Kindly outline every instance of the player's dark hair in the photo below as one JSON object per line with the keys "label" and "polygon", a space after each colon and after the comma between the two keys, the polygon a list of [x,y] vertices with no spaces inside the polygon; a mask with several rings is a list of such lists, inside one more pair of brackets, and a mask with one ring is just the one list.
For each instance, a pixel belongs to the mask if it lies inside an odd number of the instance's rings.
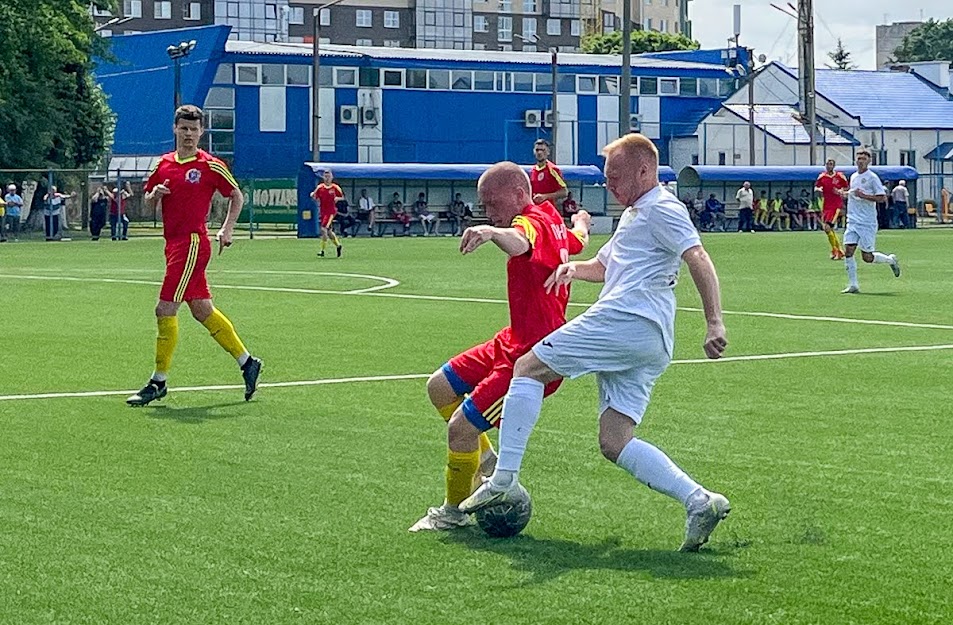
{"label": "player's dark hair", "polygon": [[197,121],[204,127],[204,115],[202,110],[198,107],[194,105],[183,105],[176,109],[174,116],[174,125],[176,125],[180,120]]}
{"label": "player's dark hair", "polygon": [[548,149],[551,147],[548,141],[544,139],[537,139],[534,143],[534,148],[538,146],[543,146],[547,148]]}

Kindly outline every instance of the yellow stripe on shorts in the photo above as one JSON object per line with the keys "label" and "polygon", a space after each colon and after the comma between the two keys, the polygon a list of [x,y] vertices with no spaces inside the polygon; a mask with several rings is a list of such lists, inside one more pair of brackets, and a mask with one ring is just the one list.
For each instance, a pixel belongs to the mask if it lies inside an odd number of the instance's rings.
{"label": "yellow stripe on shorts", "polygon": [[190,246],[184,270],[174,295],[174,302],[181,302],[184,296],[185,291],[193,273],[197,262],[199,250],[199,243],[200,241],[198,233],[192,233],[190,239]]}

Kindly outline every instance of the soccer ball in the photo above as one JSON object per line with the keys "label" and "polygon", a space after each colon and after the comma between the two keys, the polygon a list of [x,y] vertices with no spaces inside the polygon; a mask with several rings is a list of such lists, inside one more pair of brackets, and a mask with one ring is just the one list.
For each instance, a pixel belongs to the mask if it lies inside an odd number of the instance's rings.
{"label": "soccer ball", "polygon": [[488,536],[500,538],[512,537],[520,533],[528,524],[531,518],[532,510],[532,503],[529,493],[522,485],[518,483],[518,492],[514,495],[507,497],[505,501],[493,504],[477,511],[475,515],[478,525]]}

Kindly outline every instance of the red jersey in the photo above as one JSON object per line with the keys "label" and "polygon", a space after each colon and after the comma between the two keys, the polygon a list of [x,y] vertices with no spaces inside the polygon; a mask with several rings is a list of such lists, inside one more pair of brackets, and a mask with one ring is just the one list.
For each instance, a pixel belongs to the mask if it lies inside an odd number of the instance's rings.
{"label": "red jersey", "polygon": [[337,200],[344,197],[344,193],[340,186],[332,182],[329,186],[321,182],[312,194],[312,197],[318,202],[320,215],[332,215],[337,213],[336,204]]}
{"label": "red jersey", "polygon": [[533,195],[540,194],[551,194],[567,187],[560,170],[556,165],[547,160],[543,166],[536,165],[530,171],[531,190]]}
{"label": "red jersey", "polygon": [[162,156],[148,178],[144,190],[149,193],[157,184],[165,183],[171,192],[161,198],[164,237],[168,240],[190,237],[193,233],[208,237],[206,224],[213,194],[217,191],[228,198],[239,186],[225,164],[220,160],[202,150],[198,150],[197,155],[180,161],[175,151]]}
{"label": "red jersey", "polygon": [[570,255],[579,253],[583,248],[583,244],[575,234],[568,231],[561,217],[551,203],[545,201],[541,206],[529,205],[512,222],[513,227],[524,234],[530,243],[530,251],[523,255],[511,257],[507,264],[508,301],[510,310],[509,345],[521,354],[545,336],[565,323],[565,313],[569,297],[568,289],[555,289],[547,294],[543,285],[547,279],[559,265],[568,261]]}
{"label": "red jersey", "polygon": [[833,211],[843,208],[843,198],[836,192],[839,190],[848,189],[850,185],[846,177],[843,173],[835,171],[833,175],[828,175],[826,171],[818,176],[815,186],[822,189],[823,203],[823,207],[824,211]]}

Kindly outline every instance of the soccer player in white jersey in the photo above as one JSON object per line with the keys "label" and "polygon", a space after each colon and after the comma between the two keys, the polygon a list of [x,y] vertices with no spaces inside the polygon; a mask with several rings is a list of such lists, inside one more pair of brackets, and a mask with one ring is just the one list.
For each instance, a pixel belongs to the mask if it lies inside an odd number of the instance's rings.
{"label": "soccer player in white jersey", "polygon": [[498,465],[492,477],[459,506],[468,513],[511,496],[517,488],[519,471],[528,439],[538,418],[546,384],[567,377],[596,373],[600,399],[599,442],[603,455],[649,487],[680,501],[687,509],[686,533],[681,551],[698,551],[730,509],[727,498],[701,487],[658,448],[633,436],[634,427],[640,423],[655,382],[672,360],[676,303],[674,292],[682,260],[686,262],[702,299],[708,328],[703,350],[710,359],[719,358],[727,345],[722,317],[718,277],[683,204],[658,183],[658,152],[650,140],[639,134],[629,134],[604,148],[606,184],[619,203],[627,207],[613,236],[592,261],[562,263],[547,281],[548,288],[561,289],[574,280],[605,283],[597,302],[582,314],[544,338],[516,362],[514,376],[504,400]]}
{"label": "soccer player in white jersey", "polygon": [[895,276],[899,278],[901,271],[899,263],[895,255],[875,251],[878,225],[876,203],[887,201],[886,191],[879,177],[872,171],[868,169],[871,159],[870,152],[863,148],[856,152],[857,171],[851,175],[849,189],[842,192],[847,201],[847,224],[843,239],[845,250],[845,265],[848,276],[848,285],[841,293],[851,294],[860,292],[857,276],[857,264],[854,255],[857,247],[860,246],[862,258],[866,263],[882,263],[889,264]]}

